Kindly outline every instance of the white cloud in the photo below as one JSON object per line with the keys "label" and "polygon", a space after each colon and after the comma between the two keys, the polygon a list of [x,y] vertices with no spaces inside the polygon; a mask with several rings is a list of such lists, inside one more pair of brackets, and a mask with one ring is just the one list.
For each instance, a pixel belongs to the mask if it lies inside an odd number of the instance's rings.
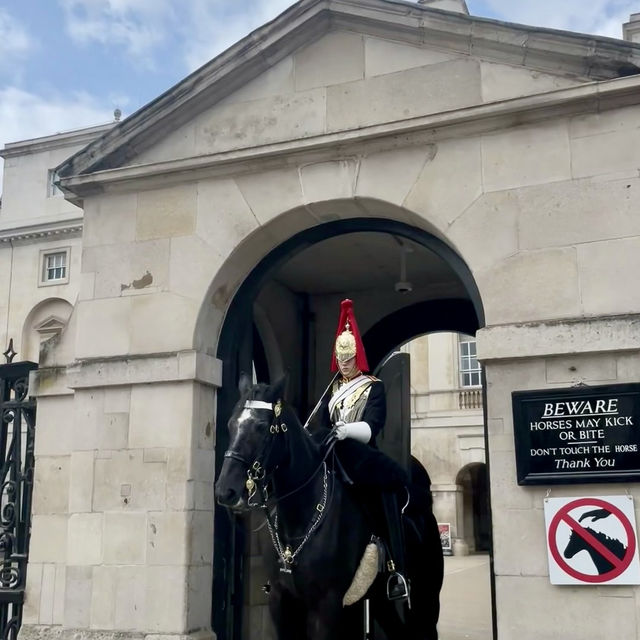
{"label": "white cloud", "polygon": [[622,38],[622,24],[628,21],[630,14],[638,11],[638,0],[632,0],[576,0],[537,0],[533,2],[515,2],[511,0],[485,0],[485,4],[508,21],[532,25],[580,32],[618,38]]}
{"label": "white cloud", "polygon": [[187,71],[191,71],[205,63],[253,30],[276,16],[293,4],[293,0],[164,0],[59,0],[65,14],[66,28],[73,41],[84,46],[96,43],[112,47],[124,47],[133,64],[153,67],[163,45],[172,45],[171,39],[180,36],[181,56]]}
{"label": "white cloud", "polygon": [[[177,48],[176,54],[183,59],[186,70],[190,72],[202,65],[256,28],[274,18],[292,4],[293,0],[175,0],[58,0],[64,10],[67,30],[74,42],[86,45],[98,43],[106,46],[123,48],[133,65],[151,68],[161,59],[162,47]],[[637,7],[637,0],[541,0],[516,2],[512,0],[484,0],[484,4],[509,21],[621,38],[621,25]]]}
{"label": "white cloud", "polygon": [[[60,0],[65,13],[67,31],[74,41],[83,45],[97,43],[108,46],[123,47],[133,63],[138,65],[153,66],[153,53],[166,39],[176,16],[172,0]],[[176,8],[181,6],[176,2]]]}
{"label": "white cloud", "polygon": [[0,70],[10,69],[14,62],[26,56],[34,47],[34,42],[24,27],[5,10],[0,7]]}
{"label": "white cloud", "polygon": [[[90,7],[94,14],[101,7],[101,17],[96,24],[86,22],[83,28],[87,37],[121,40],[128,43],[130,52],[143,51],[149,53],[165,39],[170,31],[174,36],[178,36],[186,71],[190,72],[201,66],[258,27],[273,19],[293,4],[293,0],[173,0],[61,0],[67,5],[84,8],[85,14]],[[485,4],[509,21],[621,38],[621,24],[628,20],[630,13],[638,10],[638,0],[590,0],[589,4],[582,0],[538,0],[534,2],[507,0],[485,0]],[[138,39],[137,50],[133,43],[134,33]]]}
{"label": "white cloud", "polygon": [[105,123],[112,119],[113,111],[110,105],[106,106],[98,104],[95,98],[82,92],[57,96],[40,96],[15,87],[0,89],[0,142],[11,142],[77,128]]}
{"label": "white cloud", "polygon": [[[107,123],[113,119],[113,110],[111,105],[106,106],[99,104],[96,99],[85,93],[66,94],[62,96],[40,96],[14,87],[0,88],[0,148],[8,143],[83,127]],[[0,176],[2,172],[2,159],[0,159]]]}
{"label": "white cloud", "polygon": [[185,7],[187,11],[186,20],[182,28],[185,43],[184,60],[186,68],[189,72],[201,66],[245,36],[249,33],[277,16],[294,3],[292,0],[253,0],[249,3],[243,2],[232,3],[221,0],[193,0]]}

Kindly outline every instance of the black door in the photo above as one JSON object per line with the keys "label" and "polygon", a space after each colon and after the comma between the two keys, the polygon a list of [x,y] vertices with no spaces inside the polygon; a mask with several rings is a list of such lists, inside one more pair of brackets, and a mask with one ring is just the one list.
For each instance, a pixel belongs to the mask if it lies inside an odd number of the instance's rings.
{"label": "black door", "polygon": [[410,393],[410,357],[408,353],[394,352],[381,363],[375,372],[375,376],[382,380],[385,386],[387,409],[387,416],[384,428],[378,439],[378,447],[390,457],[398,462],[408,471],[409,469],[411,444],[410,439],[411,420]]}

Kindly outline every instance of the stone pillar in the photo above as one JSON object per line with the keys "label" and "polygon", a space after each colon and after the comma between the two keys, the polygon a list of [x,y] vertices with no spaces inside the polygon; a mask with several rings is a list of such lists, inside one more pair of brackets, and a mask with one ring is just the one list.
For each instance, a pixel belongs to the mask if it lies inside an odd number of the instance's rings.
{"label": "stone pillar", "polygon": [[33,523],[26,602],[20,640],[54,638],[80,640],[114,639],[177,640],[211,640],[214,636],[210,629],[213,552],[213,509],[215,388],[221,383],[221,365],[216,359],[193,350],[156,355],[86,360],[66,368],[40,370],[39,378]]}
{"label": "stone pillar", "polygon": [[[617,317],[497,326],[478,331],[478,352],[486,370],[490,475],[498,637],[506,639],[532,640],[557,637],[560,628],[564,638],[576,640],[590,636],[589,626],[594,619],[599,621],[598,638],[637,638],[636,618],[640,599],[640,588],[635,586],[569,587],[551,585],[549,577],[544,512],[544,498],[549,488],[555,496],[584,496],[628,493],[634,497],[637,511],[640,497],[640,487],[632,483],[537,486],[521,486],[517,484],[512,401],[511,392],[569,387],[579,384],[591,385],[636,382],[640,379],[640,364],[637,327],[640,318],[637,314]],[[522,607],[523,602],[536,604]]]}

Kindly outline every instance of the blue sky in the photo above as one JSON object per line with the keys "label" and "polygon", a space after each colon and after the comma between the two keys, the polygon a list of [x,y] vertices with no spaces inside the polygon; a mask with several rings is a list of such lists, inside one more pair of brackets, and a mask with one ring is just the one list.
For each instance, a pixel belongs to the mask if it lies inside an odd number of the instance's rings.
{"label": "blue sky", "polygon": [[[115,107],[119,107],[125,116],[131,114],[250,31],[276,16],[291,4],[293,0],[0,0],[0,147],[9,142],[110,121]],[[640,0],[466,0],[471,14],[504,20],[616,37],[621,37],[621,26],[633,12],[640,12]]]}

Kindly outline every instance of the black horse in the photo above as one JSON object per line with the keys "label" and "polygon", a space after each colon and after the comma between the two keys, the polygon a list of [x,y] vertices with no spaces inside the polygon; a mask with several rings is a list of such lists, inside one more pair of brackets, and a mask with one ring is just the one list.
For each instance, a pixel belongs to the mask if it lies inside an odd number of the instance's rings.
{"label": "black horse", "polygon": [[[265,555],[270,587],[269,608],[278,640],[333,640],[353,637],[353,616],[357,606],[343,607],[343,597],[350,585],[364,551],[371,538],[371,528],[356,496],[340,482],[324,459],[324,452],[306,432],[292,409],[282,401],[284,379],[272,386],[261,384],[252,387],[244,376],[240,384],[241,396],[229,421],[231,440],[216,487],[218,503],[239,511],[258,505],[264,509],[272,542]],[[417,508],[407,529],[408,571],[411,584],[411,608],[388,601],[383,587],[374,585],[369,594],[372,612],[388,640],[437,640],[436,624],[439,612],[439,591],[442,583],[443,563],[438,531],[429,503],[427,507]],[[267,504],[276,507],[276,516],[270,516]],[[272,494],[267,501],[267,487],[271,487]]]}

